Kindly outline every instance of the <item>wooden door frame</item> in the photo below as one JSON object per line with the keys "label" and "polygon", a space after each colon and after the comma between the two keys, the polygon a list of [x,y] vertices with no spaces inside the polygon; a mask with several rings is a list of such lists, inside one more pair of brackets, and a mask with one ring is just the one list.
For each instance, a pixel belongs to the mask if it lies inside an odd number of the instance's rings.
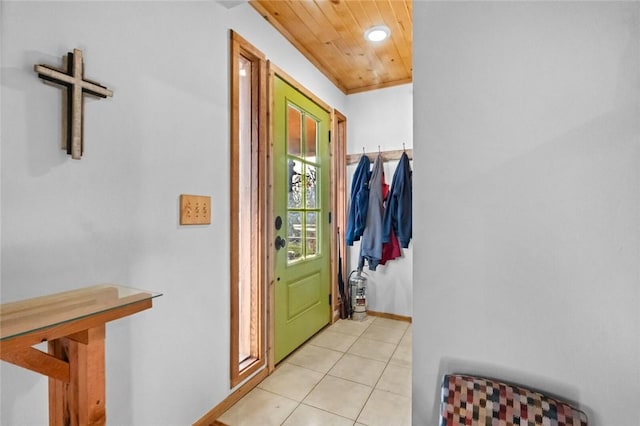
{"label": "wooden door frame", "polygon": [[[310,91],[288,74],[270,61],[267,61],[267,72],[268,76],[267,95],[268,136],[267,165],[268,183],[267,224],[273,224],[275,219],[273,214],[274,210],[273,200],[274,190],[273,152],[274,146],[273,111],[275,98],[274,93],[274,79],[278,76],[329,114],[329,129],[331,129],[330,150],[330,193],[332,217],[331,225],[331,235],[329,243],[331,248],[330,257],[331,272],[330,289],[332,295],[330,310],[330,324],[335,321],[338,304],[337,299],[337,267],[336,232],[339,221],[344,222],[345,211],[338,210],[340,205],[344,206],[346,194],[344,190],[344,179],[346,172],[346,145],[340,147],[340,153],[336,153],[336,144],[333,136],[336,132],[336,123],[339,119],[345,129],[342,141],[346,141],[346,117]],[[273,226],[266,226],[267,252],[266,256],[267,268],[266,272],[268,285],[267,292],[267,358],[269,374],[275,370],[275,264],[273,256],[274,250],[275,231]],[[342,182],[338,182],[337,176],[341,178]],[[335,172],[341,170],[340,174]]]}
{"label": "wooden door frame", "polygon": [[[331,148],[330,152],[331,160],[331,167],[332,191],[331,195],[333,216],[332,221],[332,249],[331,276],[332,282],[331,286],[332,292],[332,323],[340,318],[340,307],[338,283],[337,279],[339,261],[338,250],[342,257],[341,263],[343,278],[346,278],[346,238],[345,240],[347,206],[346,193],[346,156],[347,120],[346,116],[337,110],[333,108],[332,119]],[[345,280],[345,292],[347,284]]]}
{"label": "wooden door frame", "polygon": [[[275,296],[274,279],[275,275],[274,252],[274,243],[275,235],[273,211],[273,133],[272,112],[274,99],[273,94],[273,84],[275,75],[281,76],[284,80],[330,113],[331,142],[330,147],[330,184],[332,217],[331,252],[331,279],[330,288],[333,295],[332,299],[330,320],[332,324],[338,317],[337,260],[336,242],[340,245],[343,256],[343,273],[346,272],[345,240],[344,233],[346,218],[346,116],[331,107],[301,85],[282,70],[267,60],[267,88],[266,99],[261,104],[261,108],[266,105],[267,145],[264,149],[266,168],[264,176],[266,180],[260,191],[266,195],[265,208],[266,223],[262,231],[266,242],[262,260],[264,264],[265,274],[264,284],[266,312],[266,368],[260,369],[237,386],[231,394],[196,421],[192,426],[207,426],[215,423],[216,419],[259,384],[275,370],[274,351],[275,322],[274,318]],[[339,226],[341,238],[337,242],[336,233]]]}

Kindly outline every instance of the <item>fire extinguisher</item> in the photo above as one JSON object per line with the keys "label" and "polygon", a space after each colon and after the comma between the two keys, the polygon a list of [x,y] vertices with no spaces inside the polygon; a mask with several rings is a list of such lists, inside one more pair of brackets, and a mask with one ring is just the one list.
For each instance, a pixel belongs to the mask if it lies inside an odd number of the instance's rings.
{"label": "fire extinguisher", "polygon": [[363,273],[361,269],[357,269],[352,271],[349,275],[349,286],[351,305],[351,319],[360,321],[365,320],[367,316],[367,301],[366,296],[367,278],[363,276]]}

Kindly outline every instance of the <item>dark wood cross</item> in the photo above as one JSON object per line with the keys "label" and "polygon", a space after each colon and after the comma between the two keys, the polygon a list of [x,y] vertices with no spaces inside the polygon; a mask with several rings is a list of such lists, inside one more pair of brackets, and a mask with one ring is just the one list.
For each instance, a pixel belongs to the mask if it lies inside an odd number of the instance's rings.
{"label": "dark wood cross", "polygon": [[80,159],[83,152],[83,123],[84,93],[101,98],[113,96],[113,92],[102,85],[84,78],[83,60],[82,51],[74,48],[73,53],[69,52],[63,58],[63,70],[58,69],[45,65],[35,65],[34,69],[42,79],[63,87],[63,131],[62,146],[73,159]]}

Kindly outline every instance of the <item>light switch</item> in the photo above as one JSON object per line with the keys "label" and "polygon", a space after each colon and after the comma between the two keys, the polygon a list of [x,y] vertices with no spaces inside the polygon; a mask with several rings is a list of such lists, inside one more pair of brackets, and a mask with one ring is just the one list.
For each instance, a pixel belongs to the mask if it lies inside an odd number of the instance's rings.
{"label": "light switch", "polygon": [[180,225],[192,225],[211,224],[211,205],[210,203],[211,197],[194,195],[181,194],[180,199]]}

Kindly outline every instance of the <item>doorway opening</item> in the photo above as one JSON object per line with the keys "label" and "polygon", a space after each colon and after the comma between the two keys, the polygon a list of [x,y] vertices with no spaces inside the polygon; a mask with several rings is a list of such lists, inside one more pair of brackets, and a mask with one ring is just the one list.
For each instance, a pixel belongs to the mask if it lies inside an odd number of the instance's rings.
{"label": "doorway opening", "polygon": [[[337,272],[337,244],[342,244],[336,235],[345,222],[345,170],[346,118],[267,60],[265,55],[236,33],[231,31],[230,78],[231,82],[230,211],[230,309],[231,320],[230,341],[230,386],[234,388],[262,370],[273,371],[276,363],[323,327],[336,319],[338,311]],[[336,140],[331,142],[331,134],[337,135]],[[285,88],[280,96],[279,86]]]}

